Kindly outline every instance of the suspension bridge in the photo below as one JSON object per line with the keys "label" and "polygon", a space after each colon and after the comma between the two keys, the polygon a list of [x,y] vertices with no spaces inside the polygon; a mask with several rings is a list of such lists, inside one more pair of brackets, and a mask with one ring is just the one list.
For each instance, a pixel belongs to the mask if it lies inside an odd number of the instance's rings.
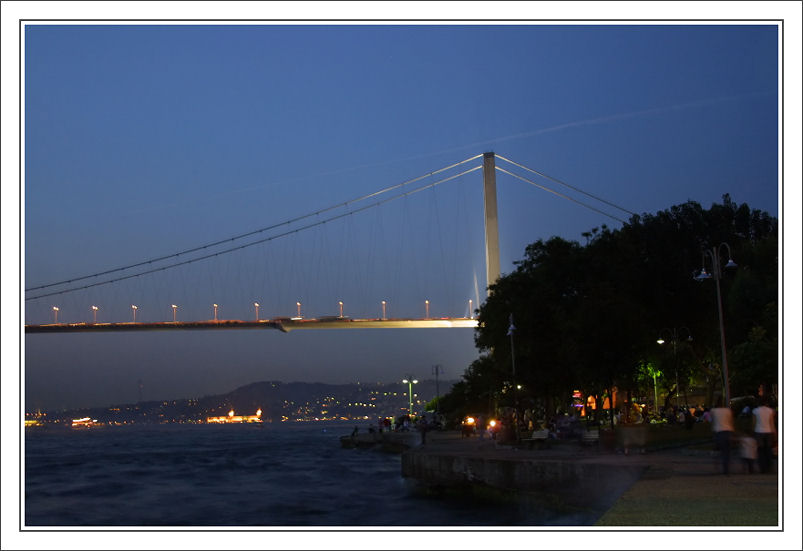
{"label": "suspension bridge", "polygon": [[[415,194],[478,171],[483,175],[483,208],[486,280],[489,286],[500,277],[499,222],[497,207],[496,174],[502,173],[624,224],[622,219],[602,209],[610,207],[632,215],[628,210],[543,173],[491,152],[486,152],[392,186],[258,229],[169,254],[89,274],[26,288],[26,304],[41,303],[46,299],[57,301],[59,297],[106,286],[110,286],[227,255],[325,225]],[[25,324],[25,333],[49,333],[192,330],[272,329],[284,332],[307,329],[334,329],[473,328],[478,324],[474,316],[473,300],[469,299],[467,315],[458,317],[431,317],[429,300],[424,301],[424,316],[419,318],[398,318],[387,316],[386,301],[381,300],[381,315],[374,317],[344,317],[343,302],[338,300],[339,315],[311,317],[302,316],[301,303],[297,302],[296,316],[263,318],[259,314],[260,303],[253,302],[254,316],[252,320],[218,318],[218,304],[213,304],[213,319],[190,321],[178,320],[177,313],[178,305],[172,304],[172,318],[164,321],[137,321],[138,305],[131,304],[131,320],[113,322],[97,321],[98,306],[92,305],[93,321],[69,322],[63,319],[59,322],[60,306],[52,306],[53,323]],[[582,201],[535,181],[536,177],[564,187],[588,198]],[[433,182],[418,184],[428,178],[440,178]],[[589,199],[606,207],[598,207],[588,203]],[[497,166],[497,159],[504,162],[506,166]]]}

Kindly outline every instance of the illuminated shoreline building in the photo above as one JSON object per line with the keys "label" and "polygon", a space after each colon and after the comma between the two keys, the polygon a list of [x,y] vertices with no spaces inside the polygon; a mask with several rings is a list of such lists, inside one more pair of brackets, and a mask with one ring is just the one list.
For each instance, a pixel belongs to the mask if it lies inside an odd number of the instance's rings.
{"label": "illuminated shoreline building", "polygon": [[233,409],[228,412],[227,416],[217,416],[207,417],[206,423],[211,424],[238,423],[261,423],[262,410],[258,409],[254,415],[236,415]]}

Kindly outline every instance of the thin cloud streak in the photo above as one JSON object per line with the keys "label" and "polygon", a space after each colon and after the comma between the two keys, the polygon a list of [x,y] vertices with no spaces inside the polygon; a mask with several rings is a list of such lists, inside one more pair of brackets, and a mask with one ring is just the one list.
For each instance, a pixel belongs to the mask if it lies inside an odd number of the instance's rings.
{"label": "thin cloud streak", "polygon": [[[321,178],[369,168],[373,168],[432,157],[448,153],[454,153],[502,142],[507,142],[552,133],[564,130],[613,122],[645,116],[654,115],[677,110],[681,110],[770,95],[770,93],[754,93],[705,99],[684,103],[604,116],[565,123],[553,126],[472,143],[423,154],[410,156],[402,158],[357,165],[350,167],[331,170],[319,173],[232,189],[210,195],[194,203],[196,208],[225,196],[255,191],[269,187],[280,187],[301,181]],[[163,203],[129,211],[130,215],[189,206],[186,201],[171,204]]]}

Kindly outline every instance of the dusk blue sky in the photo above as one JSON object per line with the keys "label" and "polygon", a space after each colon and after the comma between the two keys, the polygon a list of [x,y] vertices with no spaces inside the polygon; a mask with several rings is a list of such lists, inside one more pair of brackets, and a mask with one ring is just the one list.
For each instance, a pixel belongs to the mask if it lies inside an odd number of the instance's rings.
{"label": "dusk blue sky", "polygon": [[[380,190],[490,150],[637,213],[652,213],[692,199],[707,208],[728,192],[734,201],[778,215],[778,31],[776,25],[634,25],[238,26],[28,25],[24,28],[24,177],[25,288],[95,273],[241,234]],[[61,321],[92,321],[91,304],[99,305],[98,321],[130,321],[132,304],[138,304],[138,321],[168,321],[175,302],[181,320],[211,319],[213,302],[220,303],[220,318],[253,319],[256,300],[263,318],[294,315],[298,299],[306,316],[337,315],[337,300],[344,300],[346,316],[379,317],[381,300],[388,300],[388,317],[423,317],[425,299],[431,300],[431,316],[462,316],[485,295],[481,171],[477,171],[431,189],[293,235],[218,258],[116,284],[25,302],[25,323],[50,323],[57,304]],[[432,365],[442,364],[447,378],[456,379],[477,355],[471,329],[276,332],[270,331],[39,335],[25,336],[25,396],[27,409],[136,402],[140,379],[145,400],[217,394],[259,380],[343,382],[399,381],[407,372],[429,379]],[[497,174],[502,272],[510,272],[528,243],[555,235],[583,242],[582,233],[602,224],[620,228],[620,222],[502,174]],[[498,161],[500,165],[625,220],[629,215]],[[448,173],[479,166],[480,158]]]}

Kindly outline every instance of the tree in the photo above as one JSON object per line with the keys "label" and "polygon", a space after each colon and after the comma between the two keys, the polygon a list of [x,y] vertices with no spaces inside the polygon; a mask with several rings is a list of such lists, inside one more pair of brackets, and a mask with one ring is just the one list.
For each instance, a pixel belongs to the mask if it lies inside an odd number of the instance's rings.
{"label": "tree", "polygon": [[[721,280],[728,346],[732,353],[731,385],[742,393],[758,384],[777,385],[777,229],[777,221],[766,213],[735,204],[726,194],[721,202],[706,210],[693,200],[657,213],[633,216],[621,229],[595,228],[584,234],[586,245],[556,237],[529,244],[514,271],[499,278],[479,310],[475,343],[482,356],[467,369],[462,382],[440,403],[445,412],[448,404],[454,411],[513,404],[509,390],[515,382],[524,386],[520,397],[525,403],[538,404],[545,415],[568,406],[573,390],[596,396],[612,395],[614,387],[621,392],[638,392],[644,385],[642,365],[650,365],[654,371],[674,372],[674,357],[668,369],[666,353],[655,343],[661,328],[687,326],[695,340],[679,348],[678,379],[707,384],[710,396],[721,387],[718,313],[713,286],[695,281],[692,276],[699,269],[703,250],[727,241],[740,268]],[[513,381],[509,318],[515,319],[515,350],[516,380]],[[671,390],[675,383],[670,376],[662,379],[661,394]]]}

